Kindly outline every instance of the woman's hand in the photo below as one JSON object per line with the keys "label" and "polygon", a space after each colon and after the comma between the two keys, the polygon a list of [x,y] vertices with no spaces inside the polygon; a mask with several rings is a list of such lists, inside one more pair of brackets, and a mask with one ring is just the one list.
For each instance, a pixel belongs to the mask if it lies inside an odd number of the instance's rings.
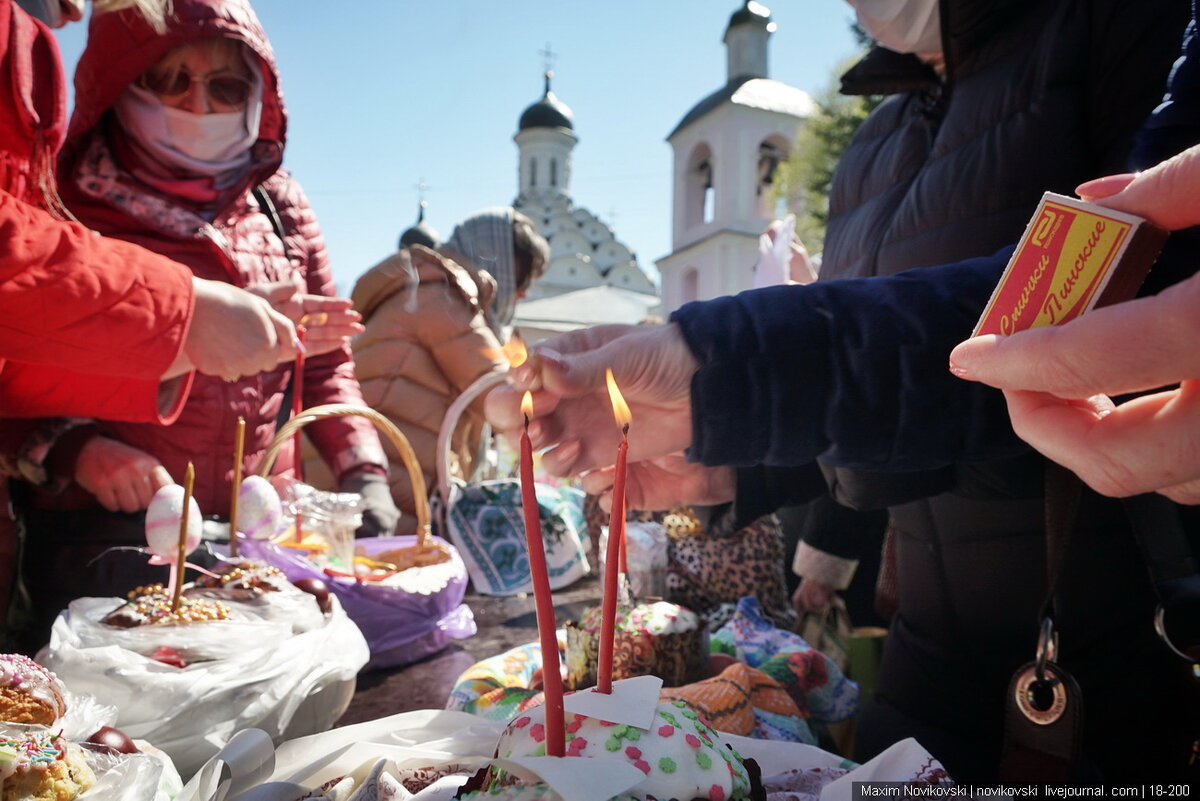
{"label": "woman's hand", "polygon": [[158,488],[174,483],[162,464],[150,454],[115,440],[101,436],[95,436],[82,447],[76,462],[74,479],[82,487],[93,494],[104,508],[110,511],[130,513],[145,510]]}
{"label": "woman's hand", "polygon": [[[628,510],[658,511],[693,505],[709,506],[732,501],[735,493],[735,471],[728,467],[708,467],[701,464],[687,461],[681,453],[630,463],[627,468],[626,491],[626,502]],[[584,474],[581,481],[583,489],[589,494],[600,496],[601,507],[606,511],[611,511],[614,468],[607,467]]]}
{"label": "woman's hand", "polygon": [[246,290],[263,298],[277,311],[306,332],[304,341],[306,354],[310,356],[323,354],[339,349],[351,338],[364,330],[359,313],[352,308],[352,301],[347,298],[308,294],[303,291],[303,286],[297,282],[283,281],[249,285]]}
{"label": "woman's hand", "polygon": [[534,411],[528,431],[534,448],[554,448],[543,455],[543,467],[553,475],[567,476],[612,465],[622,433],[615,421],[605,379],[606,368],[611,368],[618,386],[632,413],[628,458],[632,469],[633,463],[682,451],[691,443],[690,381],[698,366],[676,325],[602,326],[572,332],[537,345],[527,362],[512,370],[512,385],[500,385],[487,396],[486,413],[493,426],[516,441],[524,421],[519,404],[526,388],[532,391]]}

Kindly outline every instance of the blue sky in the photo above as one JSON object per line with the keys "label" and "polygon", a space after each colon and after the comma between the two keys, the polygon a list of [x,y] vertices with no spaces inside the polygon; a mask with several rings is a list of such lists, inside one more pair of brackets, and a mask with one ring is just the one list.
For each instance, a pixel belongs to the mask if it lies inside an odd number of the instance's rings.
{"label": "blue sky", "polygon": [[[358,276],[393,250],[400,233],[416,219],[419,181],[427,183],[428,221],[445,237],[457,221],[482,207],[512,203],[516,190],[516,147],[512,140],[521,111],[542,96],[543,51],[548,43],[555,54],[553,90],[574,112],[577,136],[572,177],[573,198],[615,227],[618,238],[634,250],[642,267],[653,273],[653,261],[670,252],[671,152],[664,139],[692,105],[725,83],[724,29],[740,0],[672,0],[651,3],[626,0],[587,3],[540,0],[501,3],[484,0],[321,2],[314,0],[252,0],[276,52],[289,114],[289,139],[284,160],[305,189],[322,225],[340,292],[348,294]],[[841,0],[766,0],[778,27],[770,44],[770,76],[816,95],[830,86],[837,66],[857,50],[848,27],[854,12]],[[84,46],[87,26],[79,22],[58,32],[69,74]]]}

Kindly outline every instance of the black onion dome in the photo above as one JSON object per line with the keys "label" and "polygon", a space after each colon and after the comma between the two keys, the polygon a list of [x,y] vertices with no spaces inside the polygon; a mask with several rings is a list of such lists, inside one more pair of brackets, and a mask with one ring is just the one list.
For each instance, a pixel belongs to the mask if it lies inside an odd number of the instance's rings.
{"label": "black onion dome", "polygon": [[416,223],[401,234],[398,245],[403,248],[415,245],[421,245],[433,249],[440,245],[440,236],[424,219],[424,214],[426,203],[421,201],[418,219]]}
{"label": "black onion dome", "polygon": [[550,88],[550,80],[552,73],[547,72],[545,78],[545,89],[543,97],[538,101],[525,109],[519,120],[519,130],[542,127],[547,128],[561,128],[573,131],[573,114],[569,107],[556,98]]}
{"label": "black onion dome", "polygon": [[770,9],[753,0],[746,0],[742,8],[732,14],[728,26],[730,28],[749,22],[755,23],[766,27],[771,24]]}

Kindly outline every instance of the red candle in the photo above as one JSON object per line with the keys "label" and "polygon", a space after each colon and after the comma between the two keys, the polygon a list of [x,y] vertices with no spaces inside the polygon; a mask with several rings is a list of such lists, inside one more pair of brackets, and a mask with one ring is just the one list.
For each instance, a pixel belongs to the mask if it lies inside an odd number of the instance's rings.
{"label": "red candle", "polygon": [[525,392],[521,406],[525,423],[520,442],[519,466],[523,509],[531,576],[543,663],[543,681],[545,704],[546,750],[548,756],[564,756],[565,748],[563,694],[554,613],[534,482],[532,447],[528,432],[529,417],[532,412],[532,394]]}
{"label": "red candle", "polygon": [[609,695],[612,690],[613,655],[615,641],[615,630],[619,577],[619,572],[624,572],[625,488],[628,441],[627,436],[631,415],[609,368],[605,374],[616,420],[622,431],[622,438],[617,450],[605,567],[605,572],[601,611],[601,631],[597,670],[597,691]]}

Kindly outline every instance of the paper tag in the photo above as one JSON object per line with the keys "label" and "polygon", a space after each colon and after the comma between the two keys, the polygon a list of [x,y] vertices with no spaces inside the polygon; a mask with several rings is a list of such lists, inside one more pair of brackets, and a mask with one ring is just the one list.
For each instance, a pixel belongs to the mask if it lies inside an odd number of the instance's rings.
{"label": "paper tag", "polygon": [[573,756],[569,757],[526,757],[495,760],[493,764],[511,772],[526,781],[540,779],[550,786],[565,801],[603,801],[623,793],[633,787],[645,778],[644,774],[630,763]]}
{"label": "paper tag", "polygon": [[[1094,307],[1114,278],[1139,230],[1158,231],[1141,218],[1053,193],[1045,193],[972,335],[991,334],[1009,335],[1030,328],[1061,324],[1077,317]],[[1129,269],[1139,271],[1140,275],[1126,294],[1133,295],[1157,250],[1134,254],[1142,264],[1131,264]]]}
{"label": "paper tag", "polygon": [[594,688],[564,696],[564,711],[609,722],[648,729],[653,725],[663,680],[655,676],[639,676],[613,682],[611,694],[598,693]]}

